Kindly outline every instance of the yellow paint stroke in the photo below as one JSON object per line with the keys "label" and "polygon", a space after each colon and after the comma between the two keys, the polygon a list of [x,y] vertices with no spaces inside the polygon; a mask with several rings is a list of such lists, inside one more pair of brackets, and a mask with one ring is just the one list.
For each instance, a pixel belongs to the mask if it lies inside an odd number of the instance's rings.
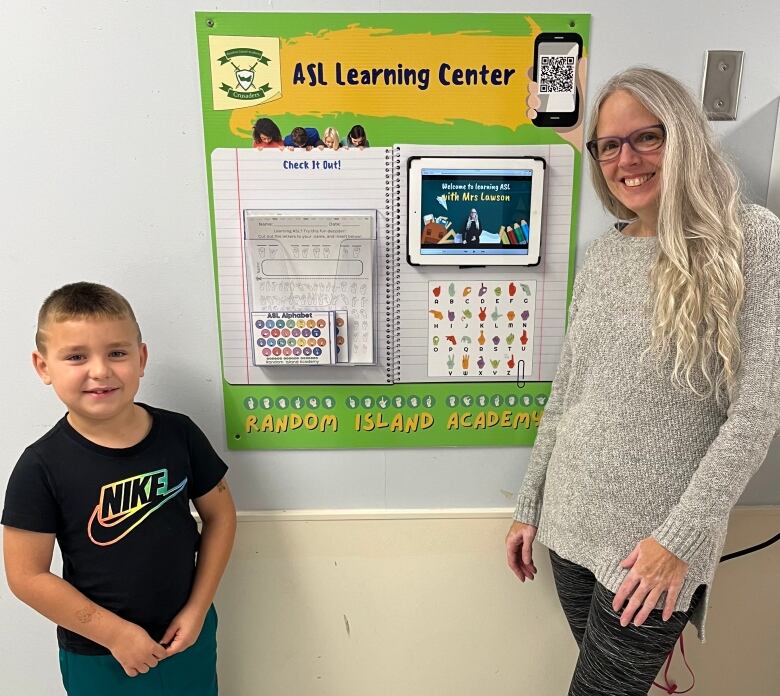
{"label": "yellow paint stroke", "polygon": [[[362,27],[354,24],[348,28],[289,39],[281,42],[282,98],[261,106],[236,109],[231,114],[230,127],[233,134],[247,138],[257,117],[290,114],[316,117],[349,113],[380,117],[401,117],[444,125],[460,120],[515,128],[529,122],[525,112],[529,69],[532,65],[534,38],[541,30],[531,17],[525,17],[531,35],[521,36],[498,36],[480,32],[461,32],[437,35],[427,33],[398,35],[387,29]],[[386,85],[382,79],[375,85],[336,85],[335,64],[341,62],[343,75],[347,69],[397,68],[399,63],[405,68],[430,69],[430,79],[426,91],[414,84]],[[480,68],[515,70],[505,85],[442,85],[439,79],[439,67],[445,63],[455,68]],[[299,63],[304,65],[322,63],[327,85],[309,86],[308,74],[306,84],[293,84],[294,68]],[[517,20],[508,15],[508,23]]]}

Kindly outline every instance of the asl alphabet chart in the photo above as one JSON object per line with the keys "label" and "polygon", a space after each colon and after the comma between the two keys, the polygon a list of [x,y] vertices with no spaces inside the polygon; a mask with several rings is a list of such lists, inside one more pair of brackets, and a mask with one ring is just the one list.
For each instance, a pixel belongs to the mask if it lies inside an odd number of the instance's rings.
{"label": "asl alphabet chart", "polygon": [[330,365],[337,362],[336,333],[336,313],[332,311],[306,312],[256,312],[251,314],[254,346],[254,365],[262,366],[285,365],[289,366]]}
{"label": "asl alphabet chart", "polygon": [[472,281],[429,281],[428,288],[428,377],[463,377],[484,380],[512,377],[522,380],[526,373],[525,366],[532,364],[534,316],[536,299],[536,281],[500,280]]}

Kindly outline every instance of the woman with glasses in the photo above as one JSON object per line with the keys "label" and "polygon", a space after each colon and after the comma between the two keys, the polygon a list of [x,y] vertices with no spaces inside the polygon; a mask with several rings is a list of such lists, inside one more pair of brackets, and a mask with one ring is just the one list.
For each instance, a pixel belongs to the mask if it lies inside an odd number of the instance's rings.
{"label": "woman with glasses", "polygon": [[673,78],[651,69],[635,68],[614,76],[595,99],[588,142],[593,184],[604,206],[622,222],[592,243],[575,281],[567,337],[507,538],[507,562],[522,582],[537,573],[532,554],[535,539],[548,547],[560,604],[580,649],[569,696],[644,696],[688,620],[703,634],[708,596],[723,545],[730,510],[765,457],[780,418],[780,222],[771,212],[743,200],[737,175],[716,146],[707,121],[688,91]]}

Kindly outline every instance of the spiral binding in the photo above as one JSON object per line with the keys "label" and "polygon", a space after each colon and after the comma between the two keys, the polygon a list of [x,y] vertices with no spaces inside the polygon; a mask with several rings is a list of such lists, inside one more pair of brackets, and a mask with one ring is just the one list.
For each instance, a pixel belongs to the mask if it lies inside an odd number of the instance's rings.
{"label": "spiral binding", "polygon": [[393,149],[392,177],[393,215],[393,234],[388,236],[392,245],[392,255],[393,273],[391,281],[392,313],[390,324],[392,335],[390,343],[392,354],[392,362],[388,363],[391,368],[393,384],[399,382],[401,375],[400,298],[400,275],[402,260],[402,242],[403,226],[401,201],[402,179],[402,159],[400,147],[396,145]]}
{"label": "spiral binding", "polygon": [[387,229],[385,236],[385,252],[384,256],[385,268],[385,291],[386,313],[385,323],[386,369],[386,383],[394,383],[395,342],[393,328],[394,324],[395,300],[393,289],[394,278],[396,277],[396,269],[394,249],[395,241],[395,220],[393,200],[393,160],[392,149],[387,149],[385,156],[385,217]]}

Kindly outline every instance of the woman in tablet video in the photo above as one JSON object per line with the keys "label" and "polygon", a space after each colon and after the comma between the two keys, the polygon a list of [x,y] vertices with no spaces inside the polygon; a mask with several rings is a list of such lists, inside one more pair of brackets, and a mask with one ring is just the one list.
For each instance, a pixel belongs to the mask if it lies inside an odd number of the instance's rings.
{"label": "woman in tablet video", "polygon": [[780,221],[771,212],[743,200],[738,177],[717,147],[706,119],[687,89],[667,74],[638,67],[614,76],[596,97],[588,143],[593,183],[603,204],[621,222],[591,244],[575,281],[567,337],[506,541],[508,564],[522,582],[538,572],[531,553],[535,539],[548,547],[560,602],[580,651],[568,694],[644,695],[688,620],[703,634],[709,594],[724,542],[729,512],[763,460],[780,421]]}
{"label": "woman in tablet video", "polygon": [[476,209],[472,208],[470,211],[464,226],[462,237],[463,244],[467,246],[474,247],[479,245],[481,231],[481,227]]}

